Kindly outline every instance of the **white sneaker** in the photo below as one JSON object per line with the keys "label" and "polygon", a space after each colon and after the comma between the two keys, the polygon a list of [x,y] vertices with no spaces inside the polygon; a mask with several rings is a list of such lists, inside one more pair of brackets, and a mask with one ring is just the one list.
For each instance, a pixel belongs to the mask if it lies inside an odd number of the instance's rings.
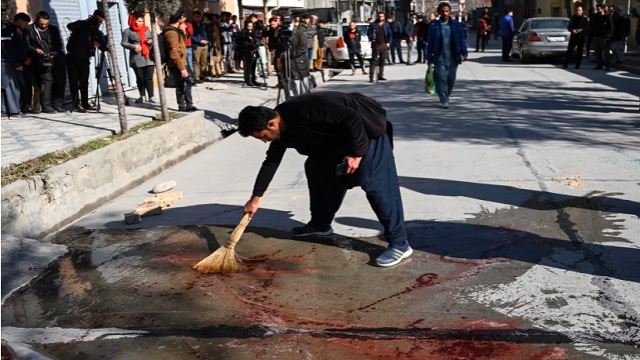
{"label": "white sneaker", "polygon": [[157,103],[157,101],[155,97],[150,97],[149,99],[148,97],[148,102],[151,103]]}
{"label": "white sneaker", "polygon": [[411,256],[413,252],[412,248],[410,247],[405,251],[400,250],[400,249],[390,246],[376,259],[376,263],[378,266],[385,267],[393,266],[399,263],[403,260]]}

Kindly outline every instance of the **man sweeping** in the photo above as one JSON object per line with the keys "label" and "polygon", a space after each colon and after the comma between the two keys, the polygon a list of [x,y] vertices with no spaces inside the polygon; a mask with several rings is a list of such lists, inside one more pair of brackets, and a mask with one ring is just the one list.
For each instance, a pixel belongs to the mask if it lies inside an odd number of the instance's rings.
{"label": "man sweeping", "polygon": [[305,226],[292,228],[292,235],[297,237],[330,235],[333,231],[331,225],[348,189],[359,186],[365,191],[368,200],[384,229],[384,235],[390,246],[375,260],[378,266],[393,266],[412,255],[413,251],[408,242],[398,179],[392,149],[392,127],[386,116],[386,111],[378,102],[359,93],[345,93],[329,91],[304,94],[282,103],[273,109],[261,106],[247,106],[239,113],[239,133],[244,137],[251,136],[266,143],[270,142],[266,157],[257,176],[252,195],[243,210],[251,217],[258,209],[260,200],[274,176],[287,148],[295,148],[300,154],[308,156],[305,167],[310,197],[311,220]]}

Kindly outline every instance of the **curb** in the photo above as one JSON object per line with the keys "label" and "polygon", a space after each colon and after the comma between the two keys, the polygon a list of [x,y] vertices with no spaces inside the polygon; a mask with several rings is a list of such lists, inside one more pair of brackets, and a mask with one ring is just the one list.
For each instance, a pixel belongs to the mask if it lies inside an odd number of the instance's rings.
{"label": "curb", "polygon": [[202,150],[219,139],[205,137],[205,121],[203,112],[199,111],[175,120],[167,124],[145,131],[49,169],[43,173],[29,179],[19,180],[2,188],[2,232],[28,238],[41,239],[57,231],[123,193],[132,186],[136,186],[192,155]]}

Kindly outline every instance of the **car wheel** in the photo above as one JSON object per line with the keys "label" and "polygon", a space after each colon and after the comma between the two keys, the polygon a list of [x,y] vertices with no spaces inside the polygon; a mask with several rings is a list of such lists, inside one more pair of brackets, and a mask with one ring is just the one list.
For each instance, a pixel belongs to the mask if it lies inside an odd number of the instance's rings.
{"label": "car wheel", "polygon": [[522,48],[521,46],[520,49],[520,54],[519,58],[520,62],[521,63],[525,64],[529,62],[531,56],[526,53]]}
{"label": "car wheel", "polygon": [[331,52],[332,51],[327,51],[326,56],[327,64],[330,68],[334,68],[338,67],[338,62],[335,58]]}

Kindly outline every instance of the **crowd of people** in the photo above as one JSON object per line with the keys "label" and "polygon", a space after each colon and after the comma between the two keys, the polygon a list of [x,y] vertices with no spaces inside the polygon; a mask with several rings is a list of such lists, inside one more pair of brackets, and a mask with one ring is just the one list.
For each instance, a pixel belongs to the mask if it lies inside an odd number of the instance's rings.
{"label": "crowd of people", "polygon": [[[243,86],[267,86],[257,80],[276,74],[280,78],[286,75],[301,83],[301,93],[312,86],[302,80],[309,78],[310,72],[322,70],[323,46],[325,41],[324,22],[314,15],[304,15],[293,18],[273,15],[266,24],[254,14],[249,15],[240,27],[238,17],[229,12],[205,13],[195,10],[189,19],[181,11],[171,16],[161,38],[167,51],[167,78],[174,84],[180,111],[195,111],[191,97],[191,87],[205,81],[211,81],[228,73],[244,72]],[[36,109],[44,113],[65,112],[63,98],[67,81],[71,92],[71,110],[82,113],[96,110],[89,100],[89,79],[91,58],[96,56],[96,50],[107,50],[105,37],[100,28],[104,20],[104,13],[97,9],[90,17],[66,25],[70,33],[64,49],[60,29],[50,23],[50,15],[44,11],[38,12],[33,22],[27,13],[16,14],[12,22],[2,21],[2,50],[3,111],[11,115],[35,113]],[[350,23],[342,38],[349,54],[349,65],[354,76],[357,68],[369,76],[369,82],[386,80],[384,73],[385,65],[427,63],[434,65],[441,85],[436,87],[443,107],[448,107],[449,97],[454,85],[457,66],[468,57],[466,43],[470,22],[467,13],[452,14],[449,6],[447,14],[440,5],[435,13],[413,14],[405,21],[398,21],[382,12],[377,13],[375,19],[368,19],[370,25],[366,34],[361,33],[355,21]],[[617,63],[623,63],[626,39],[630,34],[630,18],[617,7],[598,4],[587,16],[581,4],[575,7],[568,29],[571,33],[564,64],[565,69],[571,61],[580,69],[583,53],[596,55],[596,69],[610,69],[612,56]],[[151,32],[142,14],[131,14],[120,45],[129,52],[129,64],[135,74],[138,96],[134,103],[157,103],[154,93],[155,65]],[[512,62],[510,52],[516,30],[513,11],[508,8],[502,18],[485,7],[477,17],[475,52],[484,52],[492,33],[502,38],[502,62]],[[372,58],[367,72],[361,43],[365,34],[372,48]],[[417,59],[412,63],[413,49],[417,49]],[[455,47],[441,46],[442,40]],[[290,58],[285,61],[285,52]]]}

